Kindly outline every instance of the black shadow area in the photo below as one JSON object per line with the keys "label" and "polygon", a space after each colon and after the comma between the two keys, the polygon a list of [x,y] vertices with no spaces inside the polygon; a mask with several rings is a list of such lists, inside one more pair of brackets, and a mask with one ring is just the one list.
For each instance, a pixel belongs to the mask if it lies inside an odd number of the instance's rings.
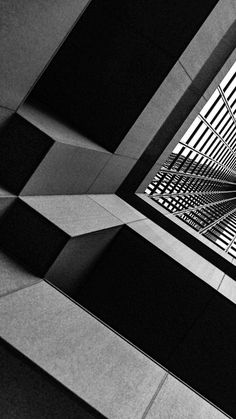
{"label": "black shadow area", "polygon": [[216,295],[203,314],[181,345],[180,345],[169,363],[170,370],[196,390],[228,414],[234,418],[236,417],[236,347],[236,306],[221,295]]}
{"label": "black shadow area", "polygon": [[12,192],[18,194],[24,186],[36,168],[45,156],[54,142],[52,139],[28,122],[18,115],[14,115],[5,129],[1,132],[0,141],[0,185]]}
{"label": "black shadow area", "polygon": [[47,271],[68,240],[69,236],[35,210],[17,198],[17,199],[1,220],[0,227],[0,248],[21,263],[34,274],[42,277]]}
{"label": "black shadow area", "polygon": [[80,290],[74,291],[76,287],[67,288],[67,294],[139,348],[159,362],[165,364],[170,355],[213,296],[213,290],[176,262],[136,233],[125,226],[117,235],[110,246]]}

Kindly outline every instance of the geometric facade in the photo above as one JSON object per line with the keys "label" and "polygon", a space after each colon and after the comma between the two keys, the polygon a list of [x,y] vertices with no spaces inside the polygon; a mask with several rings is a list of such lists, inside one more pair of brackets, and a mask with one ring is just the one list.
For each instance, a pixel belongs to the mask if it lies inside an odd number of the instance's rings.
{"label": "geometric facade", "polygon": [[3,418],[155,418],[216,418],[236,417],[235,390],[236,333],[235,240],[235,120],[234,89],[227,94],[233,80],[222,81],[236,60],[236,4],[230,0],[186,1],[176,4],[172,1],[127,2],[86,0],[44,2],[15,0],[0,4],[4,24],[1,29],[0,131],[0,332],[1,374],[0,411]]}

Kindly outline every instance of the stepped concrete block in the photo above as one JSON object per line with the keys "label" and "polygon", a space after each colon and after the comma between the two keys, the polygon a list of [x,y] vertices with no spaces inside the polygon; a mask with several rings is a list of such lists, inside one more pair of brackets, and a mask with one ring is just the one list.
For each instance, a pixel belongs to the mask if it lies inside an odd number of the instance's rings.
{"label": "stepped concrete block", "polygon": [[88,148],[55,142],[53,146],[33,174],[23,189],[20,195],[54,195],[81,194],[86,193],[91,184],[93,183],[106,164],[110,157],[110,153]]}
{"label": "stepped concrete block", "polygon": [[[106,247],[123,223],[87,196],[58,196],[26,197],[16,200],[7,213],[0,225],[0,242],[1,248],[21,262],[34,273],[40,276],[44,276],[59,255],[57,262],[50,271],[50,278],[55,277],[55,273],[60,276],[64,271],[66,262],[72,266],[67,276],[74,278],[77,274],[79,280],[83,277]],[[88,234],[98,232],[97,234]]]}

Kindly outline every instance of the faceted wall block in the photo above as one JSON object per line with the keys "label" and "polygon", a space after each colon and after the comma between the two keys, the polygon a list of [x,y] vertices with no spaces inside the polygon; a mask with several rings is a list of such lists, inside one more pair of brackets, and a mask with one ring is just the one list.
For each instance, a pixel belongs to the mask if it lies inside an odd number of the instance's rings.
{"label": "faceted wall block", "polygon": [[114,194],[125,179],[135,164],[137,160],[127,157],[113,154],[107,163],[98,175],[97,177],[90,187],[88,191],[89,194]]}
{"label": "faceted wall block", "polygon": [[90,274],[94,267],[117,234],[122,226],[107,228],[106,229],[77,236],[70,239],[59,254],[55,261],[49,269],[45,276],[46,280],[71,297],[77,293]]}
{"label": "faceted wall block", "polygon": [[18,264],[4,253],[0,250],[0,295],[1,297],[8,294],[16,291],[20,289],[25,288],[34,284],[40,281],[41,279],[25,270],[22,266]]}
{"label": "faceted wall block", "polygon": [[111,214],[105,209],[91,199],[86,195],[66,195],[64,196],[47,196],[23,197],[20,199],[24,202],[60,229],[71,237],[75,237],[84,234],[124,224],[120,220]]}
{"label": "faceted wall block", "polygon": [[94,240],[86,237],[77,242],[73,241],[63,252],[59,264],[63,272],[63,263],[65,263],[65,257],[73,265],[75,272],[72,276],[76,273],[83,275],[83,271],[89,268],[89,264],[92,264],[92,260],[97,258],[99,254],[113,235],[112,227],[118,227],[124,224],[91,199],[86,196],[67,196],[27,197],[17,200],[6,213],[0,225],[0,245],[2,249],[22,263],[37,275],[44,276],[50,267],[71,237],[75,238],[95,231],[111,229],[111,234],[104,233],[100,235],[100,240],[95,236]]}
{"label": "faceted wall block", "polygon": [[0,185],[5,188],[14,193],[19,193],[32,174],[49,150],[53,143],[53,140],[18,115],[14,115],[7,126],[1,134],[0,145]]}
{"label": "faceted wall block", "polygon": [[82,194],[86,192],[90,186],[95,180],[111,156],[109,153],[96,150],[93,149],[55,142],[55,143],[41,163],[35,171],[23,189],[20,195],[53,195]]}
{"label": "faceted wall block", "polygon": [[0,404],[0,414],[2,418],[42,419],[43,418],[57,419],[64,416],[68,419],[96,419],[101,418],[105,419],[105,417],[63,386],[57,381],[14,348],[2,339],[0,339],[0,359],[1,381]]}
{"label": "faceted wall block", "polygon": [[136,210],[122,199],[117,196],[118,195],[112,194],[97,194],[95,195],[89,195],[89,197],[102,206],[108,211],[116,217],[125,223],[128,223],[145,218],[145,216]]}
{"label": "faceted wall block", "polygon": [[[2,337],[45,371],[78,396],[102,413],[106,418],[133,419],[141,418],[145,409],[163,378],[165,371],[112,331],[72,301],[43,281],[41,283],[2,298],[0,309],[1,320],[0,331]],[[55,411],[59,413],[57,417],[87,419],[86,415],[79,416],[80,411],[74,416],[69,414],[70,410],[61,416],[59,410],[65,396],[55,388],[52,397],[52,405],[57,394],[59,398],[57,402],[58,406]],[[29,372],[22,384],[22,403],[25,398],[24,389],[30,376]],[[40,399],[45,390],[46,382],[40,395],[35,394],[34,404]],[[48,402],[48,393],[52,394],[49,387],[45,397],[45,406]],[[9,364],[10,377],[14,376]],[[74,409],[73,400],[69,408]],[[37,385],[37,392],[41,388]],[[17,395],[17,390],[12,394]],[[10,386],[14,386],[15,380]],[[18,400],[14,399],[17,405]],[[19,383],[18,378],[15,383]]]}
{"label": "faceted wall block", "polygon": [[78,292],[76,286],[71,287],[71,291],[68,295],[139,348],[157,361],[165,365],[171,354],[190,328],[193,322],[199,315],[212,297],[214,290],[196,277],[190,272],[128,227],[123,227],[106,250]]}

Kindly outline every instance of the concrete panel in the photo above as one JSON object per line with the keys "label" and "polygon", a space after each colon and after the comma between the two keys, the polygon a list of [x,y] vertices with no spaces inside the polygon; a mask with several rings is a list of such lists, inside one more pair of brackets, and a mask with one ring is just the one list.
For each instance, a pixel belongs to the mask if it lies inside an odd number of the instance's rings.
{"label": "concrete panel", "polygon": [[144,419],[191,419],[225,419],[229,416],[226,416],[202,398],[172,376],[168,375],[156,398],[148,411]]}
{"label": "concrete panel", "polygon": [[2,252],[0,252],[0,296],[2,296],[16,291],[22,288],[26,287],[31,286],[40,281],[39,278],[31,274],[25,270],[6,255]]}
{"label": "concrete panel", "polygon": [[114,154],[110,159],[89,189],[88,190],[88,194],[110,194],[115,193],[128,174],[135,164],[136,160],[134,159]]}
{"label": "concrete panel", "polygon": [[3,298],[0,310],[1,317],[0,332],[1,336],[71,390],[109,418],[120,419],[134,419],[141,418],[143,413],[158,385],[166,372],[134,348],[60,293],[42,281],[41,283]]}
{"label": "concrete panel", "polygon": [[224,273],[180,241],[166,231],[150,220],[141,220],[130,224],[129,227],[135,231],[170,256],[175,260],[193,273],[202,280],[211,286],[217,289],[224,275]]}
{"label": "concrete panel", "polygon": [[137,190],[138,193],[143,193],[148,185],[153,179],[170,154],[186,132],[191,125],[194,120],[202,109],[206,103],[206,99],[203,97],[201,97],[193,108],[189,114],[186,119],[181,119],[182,125],[175,131],[173,136],[166,142],[166,146],[162,152],[154,154],[158,157],[148,173],[144,178],[140,184]]}
{"label": "concrete panel", "polygon": [[88,2],[87,0],[72,0],[68,2],[61,0],[53,0],[48,3],[43,0],[7,0],[0,3],[1,28],[0,33],[0,50],[1,56],[0,71],[1,75],[0,88],[0,105],[15,109],[24,98],[65,36],[68,32]]}
{"label": "concrete panel", "polygon": [[89,195],[90,199],[91,198],[100,205],[116,217],[125,223],[127,223],[141,219],[147,218],[146,217],[124,201],[116,195],[112,194],[112,195],[108,194],[102,195],[104,194],[100,194],[98,195]]}
{"label": "concrete panel", "polygon": [[[125,155],[134,158],[139,158],[169,115],[191,84],[191,80],[190,78],[179,62],[177,62],[157,91],[133,125],[115,152],[118,154]],[[195,92],[191,93],[195,96]]]}
{"label": "concrete panel", "polygon": [[[207,99],[205,100],[209,100],[211,96],[214,92],[217,87],[222,81],[230,69],[236,61],[236,50],[235,48],[219,71],[212,82],[211,82],[209,86],[205,91],[203,96]],[[235,6],[236,8],[236,3]]]}
{"label": "concrete panel", "polygon": [[[222,57],[224,61],[234,48],[236,29],[235,23],[236,15],[236,9],[231,0],[220,0],[191,42],[180,58],[180,61],[193,81],[195,79],[195,85],[201,89],[205,86],[206,88],[206,80],[211,81],[215,68],[217,69],[222,66]],[[211,63],[209,71],[209,65],[203,68],[207,61]],[[217,50],[217,54],[212,54]],[[227,36],[227,31],[230,34]]]}
{"label": "concrete panel", "polygon": [[58,256],[44,277],[52,284],[68,295],[75,294],[79,289],[102,255],[106,248],[107,248],[122,226],[110,228],[70,239]]}
{"label": "concrete panel", "polygon": [[100,152],[95,150],[72,146],[67,144],[56,142],[45,158],[38,167],[23,189],[20,195],[56,195],[79,194],[86,193],[91,184],[92,184],[110,157],[110,153]]}
{"label": "concrete panel", "polygon": [[99,151],[106,152],[106,150],[97,144],[82,135],[76,130],[64,121],[63,121],[54,113],[48,108],[44,107],[40,104],[41,105],[36,105],[28,101],[19,108],[17,113],[34,125],[53,139],[62,143],[81,147]]}
{"label": "concrete panel", "polygon": [[123,224],[120,220],[112,215],[107,211],[87,196],[83,195],[70,195],[66,196],[47,196],[25,197],[21,197],[22,200],[48,220],[69,235],[73,237],[95,231],[117,226]]}
{"label": "concrete panel", "polygon": [[120,231],[104,253],[87,280],[79,291],[68,295],[139,348],[158,362],[166,366],[171,355],[182,341],[194,322],[205,308],[214,294],[214,290],[196,277],[184,267],[174,261],[171,257],[160,250],[130,228],[131,224]]}
{"label": "concrete panel", "polygon": [[220,283],[219,292],[222,294],[234,303],[236,304],[236,284],[235,280],[226,275],[225,275],[221,284]]}

